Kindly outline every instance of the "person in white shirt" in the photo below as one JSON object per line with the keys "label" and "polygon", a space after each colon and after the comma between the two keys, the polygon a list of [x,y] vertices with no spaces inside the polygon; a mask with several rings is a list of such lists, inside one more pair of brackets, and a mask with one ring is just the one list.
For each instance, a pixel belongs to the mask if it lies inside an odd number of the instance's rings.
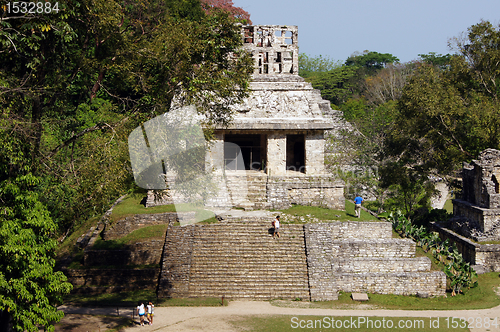
{"label": "person in white shirt", "polygon": [[152,325],[153,323],[154,310],[154,306],[150,300],[147,306],[147,318],[149,322],[149,325]]}
{"label": "person in white shirt", "polygon": [[140,303],[137,307],[137,314],[139,315],[140,321],[140,325],[143,326],[144,326],[144,322],[145,310],[144,304],[142,302],[138,302]]}
{"label": "person in white shirt", "polygon": [[279,232],[280,222],[280,216],[278,216],[280,215],[276,216],[276,218],[274,222],[274,232],[273,237],[274,239],[277,234],[278,239],[280,236]]}

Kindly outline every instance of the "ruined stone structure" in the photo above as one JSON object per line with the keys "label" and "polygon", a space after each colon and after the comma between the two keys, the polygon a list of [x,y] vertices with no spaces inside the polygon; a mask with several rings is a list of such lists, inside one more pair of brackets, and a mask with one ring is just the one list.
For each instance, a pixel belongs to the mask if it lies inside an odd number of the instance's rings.
{"label": "ruined stone structure", "polygon": [[[85,248],[84,270],[65,270],[66,274],[75,286],[73,293],[95,294],[143,289],[157,289],[159,298],[178,297],[224,297],[234,299],[243,298],[259,300],[275,299],[337,300],[339,291],[430,296],[444,296],[447,280],[443,272],[430,270],[430,259],[415,256],[415,243],[407,239],[393,239],[390,222],[341,222],[302,224],[283,224],[280,231],[281,237],[274,240],[270,234],[271,217],[261,218],[229,217],[216,224],[191,224],[184,226],[175,226],[179,220],[174,214],[162,213],[149,215],[135,215],[116,222],[107,234],[111,238],[130,229],[131,222],[135,221],[135,229],[160,224],[168,225],[164,241],[145,240],[118,250],[94,250],[90,247]],[[133,267],[147,263],[152,265],[146,268]]]}
{"label": "ruined stone structure", "polygon": [[300,225],[287,224],[280,228],[281,237],[278,241],[268,235],[270,222],[245,221],[230,221],[212,225],[190,225],[183,227],[168,227],[158,289],[158,297],[209,297],[246,298],[267,300],[276,298],[291,299],[299,298],[314,301],[337,300],[339,291],[428,296],[444,296],[446,288],[446,275],[440,271],[430,271],[431,263],[429,258],[415,258],[415,243],[407,239],[392,239],[391,223],[385,222],[338,222]]}
{"label": "ruined stone structure", "polygon": [[431,260],[426,257],[415,257],[416,243],[408,239],[392,239],[392,225],[388,222],[333,222],[331,223],[308,224],[304,226],[309,274],[310,291],[312,300],[335,300],[339,291],[348,292],[360,292],[384,294],[414,295],[427,296],[441,296],[445,294],[446,286],[446,275],[440,271],[431,271]]}
{"label": "ruined stone structure", "polygon": [[476,271],[500,271],[500,244],[481,244],[477,242],[500,241],[500,190],[499,186],[500,176],[500,150],[487,149],[480,153],[478,160],[474,160],[469,164],[465,163],[462,172],[462,198],[453,200],[453,217],[446,226],[434,224],[435,230],[439,232],[441,238],[450,240],[456,244],[459,251],[466,261],[475,266]]}
{"label": "ruined stone structure", "polygon": [[298,75],[298,32],[296,26],[247,26],[243,27],[244,48],[250,51],[255,61],[255,67],[250,84],[250,96],[241,104],[232,106],[236,113],[229,127],[215,129],[216,138],[207,156],[207,167],[211,167],[221,176],[223,185],[219,195],[209,203],[215,206],[239,206],[247,209],[260,208],[285,208],[293,204],[302,204],[315,205],[344,210],[343,183],[326,173],[324,161],[325,151],[324,131],[334,129],[334,124],[328,114],[332,113],[329,102],[321,98],[320,92]]}
{"label": "ruined stone structure", "polygon": [[453,224],[452,228],[459,233],[476,241],[500,240],[500,150],[488,149],[481,152],[478,160],[473,160],[471,164],[465,164],[463,169],[462,176],[463,181],[462,198],[453,200],[454,212]]}

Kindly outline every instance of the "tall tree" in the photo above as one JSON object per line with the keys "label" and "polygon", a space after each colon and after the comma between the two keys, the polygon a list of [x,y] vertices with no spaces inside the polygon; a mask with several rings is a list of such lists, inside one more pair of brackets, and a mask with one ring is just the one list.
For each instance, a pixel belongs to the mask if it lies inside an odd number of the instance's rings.
{"label": "tall tree", "polygon": [[245,24],[252,24],[252,21],[250,19],[250,14],[246,11],[240,7],[235,7],[232,0],[202,0],[202,5],[206,13],[210,14],[215,8],[220,9],[227,12],[232,16],[239,22]]}
{"label": "tall tree", "polygon": [[412,63],[402,64],[398,63],[396,64],[388,64],[374,75],[370,76],[365,79],[365,86],[363,90],[363,94],[369,102],[375,105],[379,105],[391,101],[396,101],[400,99],[404,87],[414,71],[415,67]]}
{"label": "tall tree", "polygon": [[340,66],[328,71],[322,72],[318,72],[313,75],[312,74],[306,79],[312,83],[313,87],[320,90],[322,97],[328,100],[333,104],[340,105],[351,97],[355,88],[355,84],[353,83],[356,73],[356,68],[344,66]]}
{"label": "tall tree", "polygon": [[461,53],[452,57],[449,69],[445,71],[429,66],[422,66],[412,78],[404,91],[399,104],[401,115],[398,120],[397,130],[392,136],[396,155],[405,155],[417,162],[422,163],[441,172],[447,173],[459,166],[461,162],[474,158],[485,148],[498,148],[500,141],[500,118],[498,94],[500,63],[498,55],[500,47],[500,27],[495,28],[488,22],[482,22],[469,28],[467,37],[456,42]]}
{"label": "tall tree", "polygon": [[312,76],[339,68],[342,65],[340,61],[336,61],[328,57],[318,56],[313,57],[303,53],[299,53],[299,75],[304,78],[308,78]]}
{"label": "tall tree", "polygon": [[423,65],[418,68],[404,89],[398,104],[398,115],[393,130],[388,134],[386,156],[402,167],[408,169],[418,169],[422,179],[428,178],[429,174],[437,173],[441,176],[451,175],[460,168],[463,161],[469,161],[477,156],[479,152],[487,148],[500,148],[500,105],[498,99],[498,93],[500,66],[500,26],[494,27],[491,23],[483,21],[469,28],[466,36],[455,40],[459,53],[451,57],[449,65],[444,68],[432,65]]}
{"label": "tall tree", "polygon": [[441,55],[443,54],[436,54],[436,52],[430,52],[427,54],[420,54],[418,55],[425,63],[439,67],[441,69],[445,69],[449,67],[452,56],[451,54]]}
{"label": "tall tree", "polygon": [[388,53],[380,53],[366,50],[361,54],[353,54],[345,61],[345,65],[350,66],[356,66],[364,68],[369,72],[384,68],[388,64],[392,63],[399,62],[399,59],[393,55]]}
{"label": "tall tree", "polygon": [[38,331],[41,326],[45,327],[49,332],[54,330],[53,323],[59,321],[64,314],[56,309],[56,304],[62,303],[62,295],[69,293],[72,287],[62,272],[54,272],[56,241],[53,237],[57,231],[56,224],[52,221],[46,208],[32,188],[40,183],[30,172],[7,181],[0,182],[0,199],[2,203],[2,210],[0,214],[0,259],[2,263],[0,270],[0,305],[1,319],[0,326],[5,326],[11,322],[15,331]]}

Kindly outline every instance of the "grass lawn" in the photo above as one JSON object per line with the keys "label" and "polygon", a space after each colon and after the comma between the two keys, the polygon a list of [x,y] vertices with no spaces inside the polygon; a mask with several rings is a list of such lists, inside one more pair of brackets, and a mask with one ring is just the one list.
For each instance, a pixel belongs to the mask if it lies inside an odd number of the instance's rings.
{"label": "grass lawn", "polygon": [[470,331],[466,328],[461,328],[451,329],[452,323],[451,319],[441,318],[391,317],[358,317],[348,316],[340,317],[318,316],[279,316],[274,315],[270,316],[234,317],[230,322],[234,327],[243,331],[260,332],[265,332],[270,331],[277,332],[281,332],[303,330],[320,332],[333,330],[338,331],[417,331],[421,332],[436,331]]}
{"label": "grass lawn", "polygon": [[111,294],[89,295],[81,295],[73,294],[67,295],[64,299],[64,303],[67,304],[82,306],[115,306],[120,307],[137,306],[138,301],[156,301],[156,295],[155,290],[138,290],[131,292],[123,292]]}
{"label": "grass lawn", "polygon": [[91,227],[96,225],[100,218],[98,217],[93,217],[84,222],[76,228],[76,230],[72,233],[60,244],[56,250],[56,254],[57,258],[60,258],[69,255],[75,256],[76,255],[83,255],[83,252],[75,246],[77,239],[81,236],[89,231]]}
{"label": "grass lawn", "polygon": [[379,221],[378,219],[365,211],[361,210],[361,214],[360,218],[355,218],[354,205],[351,201],[346,201],[345,203],[346,211],[338,210],[334,210],[325,208],[309,206],[296,205],[284,210],[279,210],[282,212],[289,215],[298,217],[300,217],[287,223],[302,223],[301,218],[306,221],[310,221],[311,218],[315,218],[324,221],[334,220],[335,221]]}
{"label": "grass lawn", "polygon": [[111,222],[112,222],[137,214],[151,214],[171,212],[195,212],[195,218],[196,222],[210,223],[217,222],[214,213],[199,206],[192,204],[178,204],[174,206],[173,204],[150,207],[146,208],[141,202],[145,196],[145,194],[139,194],[135,193],[129,195],[118,204],[114,208],[110,217]]}
{"label": "grass lawn", "polygon": [[145,240],[164,239],[167,230],[168,224],[161,224],[159,225],[153,225],[138,229],[117,240],[110,240],[104,241],[99,237],[94,244],[92,248],[96,250],[105,249],[111,250],[114,249],[123,249],[126,245],[131,244]]}

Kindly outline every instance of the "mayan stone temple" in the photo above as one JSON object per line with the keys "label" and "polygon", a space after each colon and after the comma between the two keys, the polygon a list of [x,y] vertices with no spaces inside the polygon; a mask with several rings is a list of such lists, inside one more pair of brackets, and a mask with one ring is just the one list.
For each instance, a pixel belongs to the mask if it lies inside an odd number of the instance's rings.
{"label": "mayan stone temple", "polygon": [[[334,135],[343,125],[339,111],[331,110],[329,102],[322,99],[319,92],[297,75],[298,65],[297,26],[242,26],[244,44],[255,60],[255,68],[250,87],[250,96],[240,105],[235,105],[234,121],[226,128],[218,127],[215,132],[216,139],[207,150],[200,152],[201,160],[214,171],[218,191],[207,203],[217,215],[218,222],[194,222],[194,212],[174,212],[143,214],[126,217],[107,226],[104,231],[100,228],[92,229],[81,239],[85,266],[130,265],[150,264],[153,268],[128,270],[86,269],[72,270],[70,278],[81,292],[110,292],[109,284],[119,285],[119,291],[155,288],[158,298],[196,298],[202,297],[261,300],[282,299],[314,301],[337,300],[340,292],[412,295],[425,297],[446,295],[446,275],[441,271],[432,271],[430,258],[416,256],[416,243],[408,239],[393,238],[391,222],[342,221],[290,223],[285,221],[286,213],[279,211],[294,204],[321,206],[336,209],[345,209],[342,183],[327,173],[324,161],[327,135]],[[164,240],[147,238],[123,250],[92,250],[92,242],[101,234],[104,239],[115,240],[141,227],[168,224]],[[283,217],[279,238],[274,238],[271,223],[278,214]],[[141,152],[147,149],[141,128],[136,150]],[[151,135],[148,140],[151,146],[164,137]],[[146,123],[145,130],[154,129],[159,129]]]}
{"label": "mayan stone temple", "polygon": [[247,209],[276,209],[289,207],[293,204],[313,205],[344,210],[343,183],[326,173],[324,161],[325,153],[325,131],[334,129],[334,123],[328,115],[333,113],[329,102],[321,98],[320,92],[298,75],[298,30],[296,26],[266,25],[268,26],[242,26],[244,46],[253,56],[255,65],[250,86],[250,95],[241,105],[233,105],[236,114],[230,126],[215,130],[216,139],[207,158],[208,166],[224,174],[226,188],[221,188],[221,194],[209,204],[216,206],[235,206]]}

